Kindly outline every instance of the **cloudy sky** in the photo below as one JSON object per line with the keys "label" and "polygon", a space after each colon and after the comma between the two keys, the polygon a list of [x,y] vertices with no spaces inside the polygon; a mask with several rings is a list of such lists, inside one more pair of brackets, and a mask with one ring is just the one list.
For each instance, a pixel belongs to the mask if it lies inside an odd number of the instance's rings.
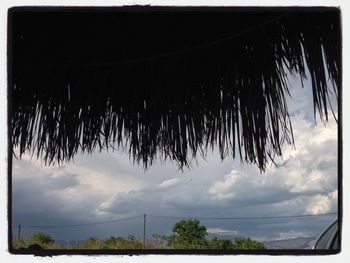
{"label": "cloudy sky", "polygon": [[[179,171],[176,165],[170,162],[155,164],[145,172],[142,167],[132,164],[125,152],[97,152],[92,155],[77,155],[74,160],[59,167],[45,166],[38,160],[26,155],[20,160],[13,159],[13,232],[17,234],[17,225],[22,224],[22,235],[26,236],[38,231],[49,233],[57,240],[81,240],[93,235],[102,238],[106,238],[112,235],[122,235],[132,234],[141,238],[143,231],[143,214],[147,213],[147,233],[149,238],[153,233],[167,234],[179,217],[236,217],[281,216],[328,213],[337,211],[337,125],[332,118],[328,123],[316,122],[313,115],[313,107],[309,83],[303,90],[299,81],[291,81],[293,100],[288,100],[295,140],[295,148],[286,144],[283,149],[283,159],[277,160],[277,166],[271,165],[263,175],[256,167],[228,157],[221,162],[218,152],[209,153],[206,160],[201,159],[189,170]],[[331,222],[335,215],[299,218],[228,220],[215,220],[201,219],[202,223],[207,226],[208,232],[241,235],[262,240],[285,239],[297,237],[316,236]],[[55,226],[108,221],[128,217],[132,218],[113,223],[63,228],[31,228],[27,225]]]}

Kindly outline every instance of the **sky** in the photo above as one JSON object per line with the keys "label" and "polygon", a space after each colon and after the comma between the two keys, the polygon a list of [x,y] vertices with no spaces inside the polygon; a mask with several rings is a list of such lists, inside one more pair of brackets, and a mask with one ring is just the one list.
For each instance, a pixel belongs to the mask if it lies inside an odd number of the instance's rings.
{"label": "sky", "polygon": [[[46,166],[28,154],[23,156],[21,160],[13,159],[13,194],[12,198],[13,212],[13,232],[17,235],[17,225],[21,224],[21,236],[28,236],[37,231],[48,233],[56,240],[83,240],[91,236],[107,238],[113,235],[125,236],[131,234],[141,238],[143,233],[143,214],[147,214],[147,237],[150,238],[153,233],[169,234],[173,225],[181,217],[203,218],[208,217],[244,217],[301,215],[337,212],[337,125],[333,118],[326,123],[314,119],[310,83],[306,82],[303,89],[299,80],[291,80],[291,88],[292,99],[287,100],[294,132],[295,146],[283,145],[283,159],[277,159],[277,167],[271,164],[263,174],[257,167],[227,156],[222,162],[216,150],[208,154],[206,160],[201,159],[190,169],[179,170],[174,162],[156,163],[146,171],[137,164],[133,165],[127,153],[119,151],[77,155],[73,161],[60,166]],[[200,219],[201,223],[206,226],[209,233],[238,235],[257,239],[261,241],[302,237],[316,237],[337,215],[315,217],[297,218],[230,220],[216,220]],[[111,223],[63,228],[33,228],[28,226],[59,226],[101,222],[129,217],[129,219]]]}

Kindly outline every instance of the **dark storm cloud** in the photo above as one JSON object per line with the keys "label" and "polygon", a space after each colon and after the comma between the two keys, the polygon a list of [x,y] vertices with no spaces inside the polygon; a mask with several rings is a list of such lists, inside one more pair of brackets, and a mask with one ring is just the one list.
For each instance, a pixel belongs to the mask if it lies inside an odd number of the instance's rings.
{"label": "dark storm cloud", "polygon": [[[128,235],[126,234],[142,235],[143,213],[147,214],[148,233],[169,233],[172,226],[178,219],[162,218],[155,215],[202,217],[214,217],[275,216],[297,214],[311,214],[325,213],[337,210],[337,131],[335,122],[315,124],[311,114],[313,109],[307,89],[295,88],[293,94],[295,101],[291,104],[293,128],[295,139],[295,149],[287,144],[283,149],[283,159],[277,161],[279,168],[272,165],[263,175],[255,167],[227,158],[221,161],[216,151],[205,160],[199,159],[198,164],[193,166],[191,170],[178,171],[176,165],[169,163],[154,165],[146,171],[131,162],[126,153],[115,152],[76,156],[74,163],[68,163],[60,167],[47,167],[27,156],[21,161],[14,160],[13,179],[13,218],[14,224],[57,225],[86,223],[121,218],[135,215],[140,217],[113,224],[59,230],[43,229],[58,238],[79,239],[94,235],[108,237],[113,234]],[[253,221],[245,220],[218,221],[202,220],[203,224],[214,231],[228,231],[262,239],[282,238],[300,236],[315,236],[332,220],[331,216],[306,219]],[[34,229],[26,229],[28,234],[37,231]]]}

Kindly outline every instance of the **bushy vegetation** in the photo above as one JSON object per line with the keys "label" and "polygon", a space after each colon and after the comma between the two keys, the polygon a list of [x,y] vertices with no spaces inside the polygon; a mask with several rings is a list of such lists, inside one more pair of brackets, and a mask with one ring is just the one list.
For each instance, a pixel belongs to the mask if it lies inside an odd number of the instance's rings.
{"label": "bushy vegetation", "polygon": [[182,220],[178,222],[173,226],[172,230],[173,234],[172,234],[167,238],[168,242],[168,246],[171,248],[190,248],[188,249],[201,248],[207,246],[207,241],[205,237],[207,234],[205,226],[200,225],[199,220],[194,219],[192,220]]}
{"label": "bushy vegetation", "polygon": [[[207,234],[207,230],[205,226],[201,225],[199,220],[195,219],[189,220],[181,220],[174,225],[172,229],[172,234],[166,235],[153,234],[152,237],[155,241],[156,245],[146,244],[146,249],[219,249],[265,249],[264,244],[255,240],[248,238],[242,238],[235,240],[222,239],[214,238],[210,240],[206,239]],[[90,237],[83,244],[66,247],[55,243],[53,239],[50,235],[43,233],[36,233],[27,239],[23,239],[13,238],[12,242],[15,249],[23,248],[27,248],[31,245],[36,244],[45,249],[143,249],[143,242],[137,239],[132,235],[128,235],[126,238],[117,236],[112,236],[104,240],[97,237]]]}
{"label": "bushy vegetation", "polygon": [[13,247],[14,249],[27,248],[31,246],[32,245],[38,245],[44,249],[61,249],[65,248],[61,245],[57,244],[55,244],[53,239],[50,235],[40,232],[38,233],[34,233],[31,237],[27,239],[17,238],[13,238],[12,241]]}
{"label": "bushy vegetation", "polygon": [[[109,238],[104,240],[96,237],[89,237],[84,243],[77,245],[72,245],[67,247],[59,244],[54,243],[54,241],[49,235],[42,233],[34,233],[30,238],[24,239],[14,238],[12,239],[13,249],[20,249],[27,248],[32,245],[36,244],[40,246],[44,249],[143,249],[143,244],[140,240],[136,240],[134,236],[130,235],[126,238],[117,236],[112,236]],[[155,248],[150,246],[149,246],[146,248]]]}
{"label": "bushy vegetation", "polygon": [[169,236],[164,238],[169,242],[167,244],[168,248],[181,249],[263,249],[265,248],[264,244],[255,240],[248,238],[240,238],[234,241],[226,239],[222,239],[214,238],[210,240],[206,239],[207,231],[205,226],[201,225],[199,220],[195,219],[189,220],[181,220],[175,224],[172,230],[173,233]]}
{"label": "bushy vegetation", "polygon": [[97,237],[92,237],[88,238],[82,245],[75,246],[71,248],[82,249],[142,249],[143,247],[143,243],[135,238],[134,236],[130,235],[126,238],[125,238],[117,236],[112,236],[109,238],[105,240],[98,239]]}

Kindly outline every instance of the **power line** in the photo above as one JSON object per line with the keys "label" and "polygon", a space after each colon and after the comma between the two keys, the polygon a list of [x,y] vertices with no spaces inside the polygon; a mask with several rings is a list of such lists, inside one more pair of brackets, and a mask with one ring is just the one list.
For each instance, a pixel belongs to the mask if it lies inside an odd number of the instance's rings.
{"label": "power line", "polygon": [[336,212],[329,212],[331,213],[315,214],[298,215],[278,216],[267,216],[247,217],[190,217],[186,216],[182,217],[180,216],[171,216],[157,215],[151,214],[148,216],[174,219],[190,219],[209,220],[236,220],[255,219],[270,219],[289,218],[295,218],[312,217],[321,216],[334,215],[338,213]]}
{"label": "power line", "polygon": [[[210,220],[236,220],[259,219],[270,219],[293,218],[301,218],[312,217],[323,216],[334,215],[338,212],[329,212],[331,213],[315,214],[294,215],[280,216],[268,216],[246,217],[205,217],[173,216],[160,215],[152,214],[148,214],[148,216],[153,217],[165,218],[170,219],[187,219]],[[95,222],[89,223],[76,224],[66,225],[21,225],[21,227],[32,228],[64,228],[96,225],[114,223],[116,222],[125,221],[132,219],[137,218],[144,216],[144,214],[141,215],[138,215],[129,217],[106,221]]]}
{"label": "power line", "polygon": [[21,225],[21,227],[34,228],[64,228],[73,227],[88,226],[93,225],[106,224],[118,222],[132,219],[137,218],[142,216],[144,215],[138,215],[134,216],[123,218],[113,220],[96,222],[79,224],[65,225]]}

